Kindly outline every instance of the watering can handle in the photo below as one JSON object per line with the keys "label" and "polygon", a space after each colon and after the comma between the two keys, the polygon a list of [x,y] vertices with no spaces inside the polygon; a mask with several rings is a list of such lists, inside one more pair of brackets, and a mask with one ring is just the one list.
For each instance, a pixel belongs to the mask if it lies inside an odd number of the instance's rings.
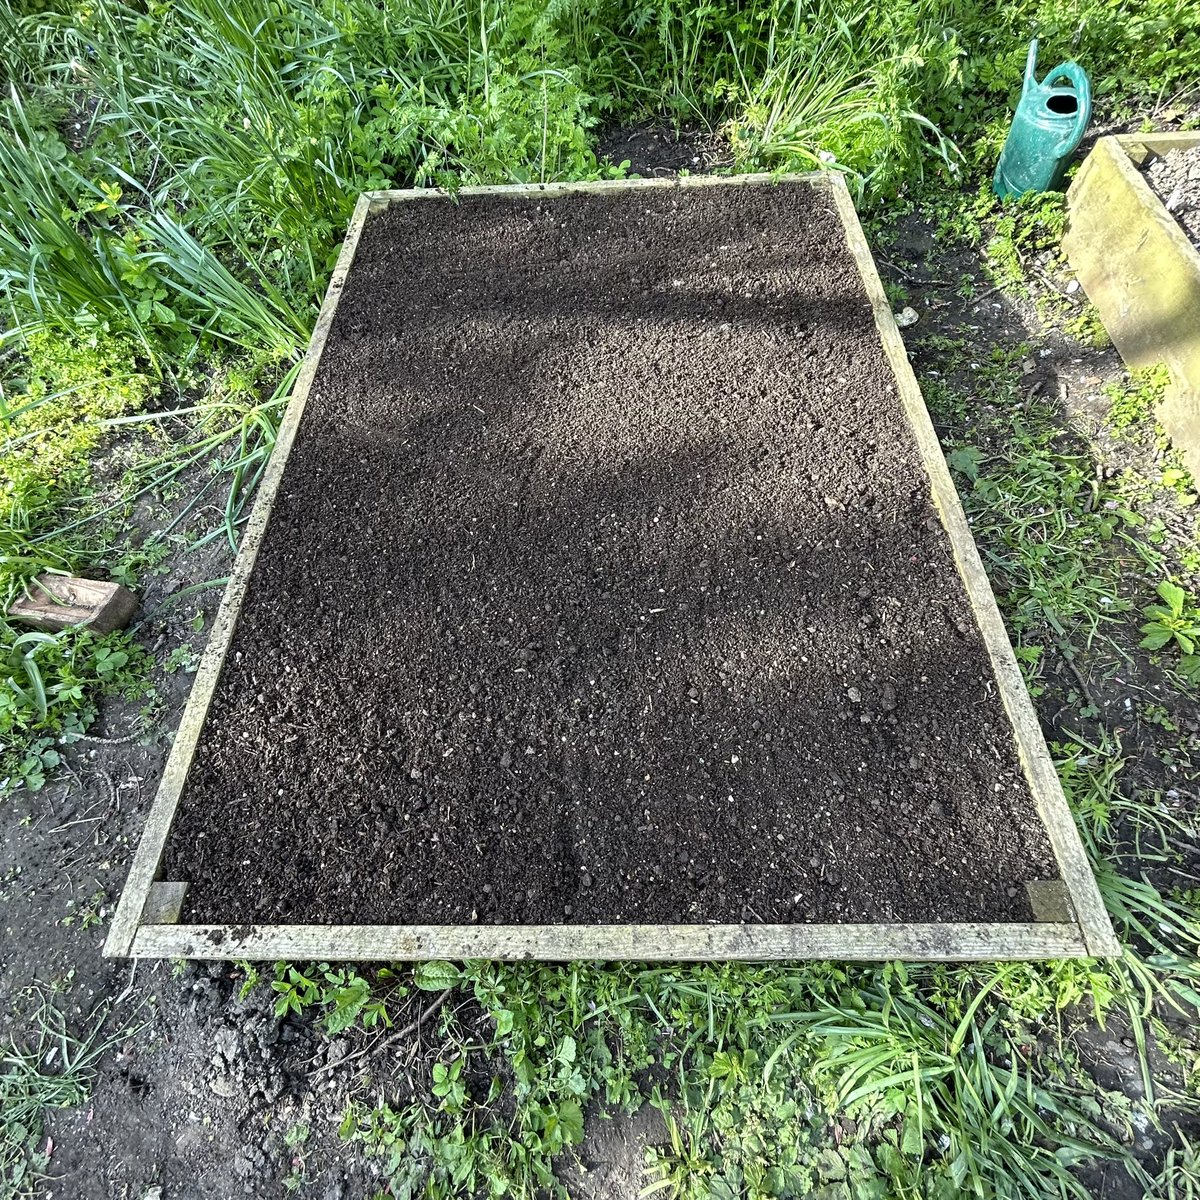
{"label": "watering can handle", "polygon": [[1078,98],[1078,109],[1070,132],[1059,142],[1055,152],[1057,157],[1061,157],[1071,152],[1082,137],[1089,123],[1091,114],[1091,97],[1090,82],[1086,73],[1079,65],[1073,62],[1068,62],[1058,66],[1043,79],[1043,87],[1051,87],[1056,80],[1064,79],[1074,87]]}

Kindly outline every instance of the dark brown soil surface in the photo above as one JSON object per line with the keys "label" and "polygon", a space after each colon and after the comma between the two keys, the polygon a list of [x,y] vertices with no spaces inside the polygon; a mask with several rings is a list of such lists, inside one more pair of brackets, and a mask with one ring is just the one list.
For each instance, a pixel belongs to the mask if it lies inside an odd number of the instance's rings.
{"label": "dark brown soil surface", "polygon": [[1023,883],[1057,873],[1019,767],[995,684],[832,204],[807,188],[763,186],[517,201],[492,197],[401,204],[368,222],[329,340],[167,849],[165,877],[190,881],[188,920],[225,922],[506,923],[1028,919]]}
{"label": "dark brown soil surface", "polygon": [[685,124],[677,128],[659,120],[651,120],[634,126],[613,128],[602,134],[598,140],[597,157],[613,166],[626,165],[627,175],[650,178],[672,176],[681,173],[698,174],[731,165],[733,160],[727,143],[703,126]]}

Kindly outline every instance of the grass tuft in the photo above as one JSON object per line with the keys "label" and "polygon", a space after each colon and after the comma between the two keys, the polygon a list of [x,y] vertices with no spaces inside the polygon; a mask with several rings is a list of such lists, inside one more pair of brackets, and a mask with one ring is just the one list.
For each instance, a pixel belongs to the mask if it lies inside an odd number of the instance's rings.
{"label": "grass tuft", "polygon": [[31,1042],[20,1045],[14,1041],[3,1058],[0,1079],[0,1178],[5,1182],[5,1195],[17,1199],[34,1196],[49,1164],[49,1152],[42,1142],[45,1111],[79,1106],[88,1098],[98,1059],[134,1032],[128,1029],[107,1037],[102,1036],[107,1014],[102,1011],[93,1017],[90,1030],[80,1039],[69,1032],[63,1014],[46,998],[31,1018],[37,1032]]}

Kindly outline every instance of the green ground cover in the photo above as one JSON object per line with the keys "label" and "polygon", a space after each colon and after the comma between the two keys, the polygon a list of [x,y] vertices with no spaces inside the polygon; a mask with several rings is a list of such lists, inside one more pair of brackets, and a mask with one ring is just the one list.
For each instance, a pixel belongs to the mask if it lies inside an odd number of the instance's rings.
{"label": "green ground cover", "polygon": [[[119,525],[138,497],[202,470],[216,535],[235,542],[358,192],[367,188],[591,178],[622,172],[595,155],[599,130],[656,115],[710,127],[729,143],[733,170],[835,168],[846,173],[883,247],[896,220],[915,211],[937,224],[941,236],[981,254],[997,287],[1020,296],[1032,257],[1057,246],[1062,201],[1040,198],[1000,207],[985,190],[1034,33],[1045,64],[1072,56],[1088,65],[1102,113],[1130,117],[1196,87],[1200,8],[1191,0],[1024,0],[1005,6],[950,0],[691,5],[576,2],[273,0],[23,4],[0,0],[0,290],[0,600],[9,601],[44,569],[135,575],[163,535]],[[409,988],[461,997],[485,1017],[486,1037],[446,1008],[435,1017],[442,1049],[422,1089],[403,1103],[352,1098],[341,1132],[385,1164],[392,1195],[527,1195],[556,1187],[552,1163],[582,1139],[588,1106],[660,1106],[670,1135],[647,1161],[648,1192],[665,1196],[982,1197],[1091,1195],[1078,1163],[1109,1159],[1145,1197],[1200,1196],[1200,1164],[1190,1139],[1170,1126],[1197,1109],[1195,1020],[1200,986],[1200,916],[1178,846],[1195,843],[1194,817],[1162,793],[1123,785],[1123,749],[1081,683],[1055,756],[1125,952],[1117,962],[991,967],[514,967],[436,964],[384,976],[280,965],[271,982],[284,1011],[318,1013],[330,1029],[386,1020]],[[1196,683],[1198,553],[1160,526],[1161,503],[1191,500],[1190,480],[1170,462],[1153,481],[1097,476],[1087,448],[1069,438],[1052,398],[1025,395],[1022,344],[997,344],[985,358],[946,333],[928,336],[922,382],[1034,695],[1051,685],[1048,658],[1074,664],[1133,623],[1144,655],[1176,690]],[[0,621],[0,787],[38,787],[108,695],[144,689],[153,656],[125,635],[34,635]],[[1139,1101],[1094,1081],[1075,1032],[1103,1020],[1132,1039],[1144,1094]],[[1115,435],[1153,437],[1153,378],[1116,389],[1107,419]],[[17,1055],[0,1082],[23,1106],[17,1135],[36,1122],[37,1066]],[[1084,341],[1103,332],[1051,302],[1044,315]],[[1162,1123],[1166,1150],[1151,1161],[1130,1152],[1138,1133]],[[139,437],[133,468],[105,474],[105,449]],[[1176,1065],[1169,1088],[1157,1081],[1164,1056]],[[63,1098],[84,1095],[82,1065]]]}

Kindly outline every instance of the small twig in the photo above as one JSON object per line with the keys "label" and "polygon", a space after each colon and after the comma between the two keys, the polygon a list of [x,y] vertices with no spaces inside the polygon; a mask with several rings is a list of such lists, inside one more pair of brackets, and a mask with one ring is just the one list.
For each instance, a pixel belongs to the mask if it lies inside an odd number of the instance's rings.
{"label": "small twig", "polygon": [[950,287],[955,286],[955,282],[933,278],[922,278],[903,267],[886,259],[881,258],[877,261],[904,278],[909,285],[920,287]]}
{"label": "small twig", "polygon": [[129,981],[122,993],[113,1001],[110,1008],[110,1012],[116,1009],[133,991],[136,974],[139,960],[135,957],[132,961]]}
{"label": "small twig", "polygon": [[417,1032],[421,1026],[439,1011],[454,991],[453,987],[444,990],[412,1021],[387,1037],[371,1046],[367,1046],[335,1062],[327,1063],[309,1073],[308,1078],[312,1079],[326,1072],[346,1065],[367,1055],[382,1051]]}
{"label": "small twig", "polygon": [[59,740],[69,745],[81,742],[103,745],[119,745],[131,743],[143,735],[143,731],[139,729],[124,736],[112,738],[76,733],[68,734]]}
{"label": "small twig", "polygon": [[381,1047],[382,1048],[408,1037],[419,1030],[422,1025],[440,1010],[455,990],[453,985],[442,992],[411,1022],[400,1030],[388,1037]]}
{"label": "small twig", "polygon": [[103,820],[103,816],[82,818],[60,825],[48,831],[49,834],[54,834],[62,832],[75,826],[87,823],[92,823]]}
{"label": "small twig", "polygon": [[1172,846],[1186,853],[1195,855],[1199,848],[1194,841],[1186,841],[1180,838],[1167,835],[1164,840]]}
{"label": "small twig", "polygon": [[1061,292],[1054,282],[1045,271],[1039,268],[1034,268],[1033,272],[1042,282],[1047,289],[1057,295],[1065,297],[1065,293]]}
{"label": "small twig", "polygon": [[1088,683],[1074,661],[1070,647],[1056,637],[1055,642],[1066,664],[1078,682],[1081,692],[1089,707],[1099,711],[1099,707],[1092,696]]}
{"label": "small twig", "polygon": [[912,280],[914,277],[911,272],[900,266],[884,258],[880,257],[878,261],[891,270],[896,272],[907,280]]}

